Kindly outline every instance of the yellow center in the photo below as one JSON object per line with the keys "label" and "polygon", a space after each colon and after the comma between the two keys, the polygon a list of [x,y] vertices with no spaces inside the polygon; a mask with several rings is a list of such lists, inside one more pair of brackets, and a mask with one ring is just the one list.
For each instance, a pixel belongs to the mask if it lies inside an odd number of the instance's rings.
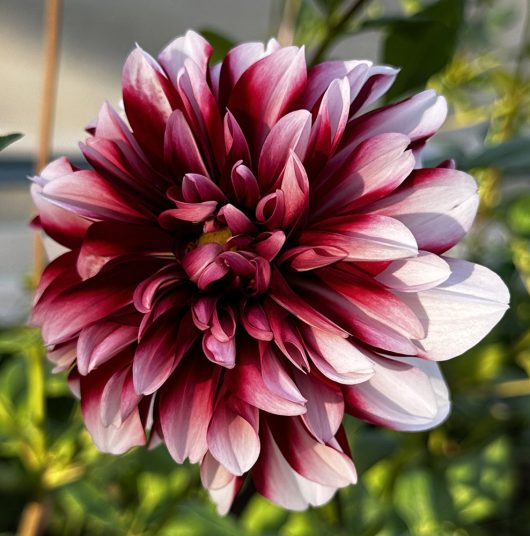
{"label": "yellow center", "polygon": [[216,243],[223,246],[226,242],[232,235],[229,229],[227,227],[216,231],[214,231],[202,234],[199,238],[197,242],[197,247],[208,243]]}

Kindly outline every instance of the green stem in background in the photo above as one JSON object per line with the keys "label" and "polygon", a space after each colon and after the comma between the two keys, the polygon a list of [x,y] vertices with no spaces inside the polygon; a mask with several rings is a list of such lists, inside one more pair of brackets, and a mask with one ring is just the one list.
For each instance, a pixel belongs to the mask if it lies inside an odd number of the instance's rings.
{"label": "green stem in background", "polygon": [[350,20],[359,13],[360,10],[371,0],[355,0],[345,12],[334,21],[331,20],[327,26],[326,32],[324,37],[320,44],[315,51],[310,64],[313,65],[321,61],[328,50],[340,36],[343,31]]}
{"label": "green stem in background", "polygon": [[40,426],[44,420],[45,414],[44,372],[44,365],[43,367],[44,356],[41,347],[40,341],[31,344],[27,349],[28,367],[28,412],[32,421],[35,425]]}
{"label": "green stem in background", "polygon": [[283,12],[277,35],[277,39],[281,46],[288,46],[293,44],[296,29],[296,25],[302,2],[302,0],[285,0],[283,8]]}
{"label": "green stem in background", "polygon": [[528,57],[530,49],[530,0],[528,0],[526,4],[525,22],[523,27],[513,75],[508,97],[512,104],[511,108],[504,119],[503,125],[497,135],[496,142],[502,142],[512,137],[515,133],[516,128],[515,123],[519,110],[519,105],[524,96],[524,92],[522,85],[525,77],[528,73],[524,72],[525,61]]}

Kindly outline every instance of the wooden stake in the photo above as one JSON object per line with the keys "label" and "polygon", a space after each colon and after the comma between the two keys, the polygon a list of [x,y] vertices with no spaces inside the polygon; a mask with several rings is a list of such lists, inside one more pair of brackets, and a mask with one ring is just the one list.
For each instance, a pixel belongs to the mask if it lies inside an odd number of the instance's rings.
{"label": "wooden stake", "polygon": [[[36,156],[35,169],[38,174],[49,160],[52,140],[57,84],[60,27],[61,9],[62,0],[46,0],[46,8],[44,58],[44,74],[37,152]],[[45,253],[41,233],[34,233],[33,247],[33,271],[36,281],[39,277],[45,265]]]}

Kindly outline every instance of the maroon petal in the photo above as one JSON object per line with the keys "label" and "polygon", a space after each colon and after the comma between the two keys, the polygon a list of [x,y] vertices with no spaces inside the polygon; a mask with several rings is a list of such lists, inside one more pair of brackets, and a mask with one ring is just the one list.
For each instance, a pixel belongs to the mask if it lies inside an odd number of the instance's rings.
{"label": "maroon petal", "polygon": [[250,66],[263,57],[265,51],[263,43],[254,42],[240,44],[228,51],[222,63],[219,82],[219,103],[220,109],[224,109],[228,102],[231,93],[235,85],[241,76]]}
{"label": "maroon petal", "polygon": [[222,203],[228,201],[225,195],[222,191],[210,178],[203,175],[187,173],[189,174],[184,175],[182,182],[182,194],[184,201],[191,203],[195,203],[207,201],[216,201]]}
{"label": "maroon petal", "polygon": [[260,364],[256,357],[258,352],[257,345],[243,339],[242,343],[238,343],[238,366],[231,371],[229,381],[239,398],[250,404],[267,412],[280,415],[299,415],[305,413],[306,409],[304,405],[301,401],[293,401],[292,396],[283,396],[268,388],[263,379]]}
{"label": "maroon petal", "polygon": [[190,313],[183,317],[174,311],[170,310],[157,318],[143,333],[135,353],[133,364],[133,377],[135,389],[137,393],[148,395],[154,392],[162,386],[198,337],[199,333],[194,327]]}
{"label": "maroon petal", "polygon": [[86,279],[97,274],[108,261],[114,258],[130,254],[163,255],[170,255],[173,250],[173,239],[167,234],[152,226],[143,226],[117,222],[96,222],[88,230],[81,246],[77,263],[77,269],[82,278]]}
{"label": "maroon petal", "polygon": [[272,128],[264,142],[260,154],[258,170],[258,175],[261,192],[266,193],[274,186],[281,172],[287,164],[292,150],[298,156],[300,160],[304,160],[309,141],[311,129],[311,114],[305,110],[297,110],[282,117]]}
{"label": "maroon petal", "polygon": [[272,277],[271,298],[276,302],[298,318],[310,325],[342,336],[346,336],[346,332],[311,306],[302,298],[290,288],[287,282],[281,275],[278,270],[273,270]]}
{"label": "maroon petal", "polygon": [[123,71],[123,97],[126,114],[136,138],[147,153],[158,160],[162,158],[163,152],[165,125],[173,109],[172,102],[173,98],[171,84],[161,69],[151,57],[140,48],[136,48],[126,60]]}
{"label": "maroon petal", "polygon": [[86,375],[99,366],[113,357],[132,343],[137,340],[138,326],[124,324],[114,320],[103,320],[81,330],[77,345],[77,366],[80,374]]}
{"label": "maroon petal", "polygon": [[160,267],[160,262],[155,259],[136,259],[135,271],[131,270],[127,260],[120,259],[120,263],[108,263],[107,267],[94,277],[65,290],[46,305],[46,315],[42,325],[42,336],[48,345],[64,341],[92,323],[105,317],[131,303],[135,286],[151,273]]}
{"label": "maroon petal", "polygon": [[251,170],[245,165],[237,162],[232,169],[231,176],[232,187],[237,201],[247,208],[255,208],[260,196],[259,186],[257,180]]}
{"label": "maroon petal", "polygon": [[177,179],[182,178],[185,173],[196,173],[204,175],[209,175],[194,137],[194,136],[184,115],[181,110],[176,110],[168,117],[167,124],[164,135],[164,158],[169,168],[175,175]]}
{"label": "maroon petal", "polygon": [[219,377],[220,368],[211,365],[199,355],[195,354],[189,357],[186,362],[180,365],[177,372],[160,388],[160,400],[159,407],[160,421],[165,443],[172,457],[180,464],[188,457],[191,463],[197,463],[204,455],[208,449],[207,440],[207,431],[213,412],[215,393]]}
{"label": "maroon petal", "polygon": [[291,228],[305,219],[309,205],[309,184],[307,175],[305,169],[297,155],[292,150],[283,171],[279,179],[280,189],[284,194],[285,206],[282,223],[283,228]]}
{"label": "maroon petal", "polygon": [[256,62],[244,72],[234,87],[227,107],[232,111],[246,132],[255,143],[254,147],[257,152],[271,128],[297,98],[302,90],[306,81],[306,70],[304,54],[304,50],[293,47],[289,47],[278,50]]}
{"label": "maroon petal", "polygon": [[205,356],[213,363],[224,367],[230,369],[234,368],[236,363],[236,341],[234,337],[227,340],[220,340],[216,338],[210,330],[203,335],[202,342],[202,346]]}

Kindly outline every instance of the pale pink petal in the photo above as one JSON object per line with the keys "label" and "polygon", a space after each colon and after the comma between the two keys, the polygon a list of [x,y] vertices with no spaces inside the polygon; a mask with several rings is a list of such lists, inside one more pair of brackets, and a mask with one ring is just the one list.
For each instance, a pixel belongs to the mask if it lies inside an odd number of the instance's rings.
{"label": "pale pink petal", "polygon": [[437,287],[414,294],[402,294],[401,299],[407,302],[426,327],[426,336],[417,342],[423,356],[435,360],[444,360],[452,358],[463,353],[483,339],[500,320],[508,308],[509,294],[506,286],[500,277],[485,267],[462,260],[444,257],[451,271],[449,278]]}
{"label": "pale pink petal", "polygon": [[375,261],[390,260],[415,256],[419,250],[414,236],[407,226],[396,219],[384,215],[363,215],[341,216],[323,221],[301,234],[300,244],[313,247],[322,247],[331,246],[347,252],[347,259],[354,261]]}
{"label": "pale pink petal", "polygon": [[258,422],[259,416],[258,409],[242,401],[232,398],[218,401],[208,431],[207,437],[209,453],[234,475],[238,476],[242,475],[252,467],[258,458],[260,450],[260,440],[258,434],[259,429]]}
{"label": "pale pink petal", "polygon": [[207,65],[213,48],[204,38],[192,30],[188,30],[185,35],[177,38],[164,48],[158,57],[160,63],[170,78],[174,85],[176,85],[177,77],[178,73],[188,59],[193,60],[203,72],[206,72]]}
{"label": "pale pink petal", "polygon": [[301,328],[308,353],[319,370],[327,377],[340,383],[349,384],[360,383],[370,378],[374,373],[373,366],[369,357],[369,353],[356,346],[352,342],[334,334],[302,324]]}
{"label": "pale pink petal", "polygon": [[448,415],[450,408],[449,394],[438,365],[420,358],[388,357],[372,357],[375,373],[371,379],[361,384],[343,388],[347,411],[370,422],[397,430],[418,431],[434,427],[441,423]]}
{"label": "pale pink petal", "polygon": [[465,173],[450,169],[437,168],[416,170],[408,181],[396,192],[363,210],[370,213],[390,216],[403,222],[415,236],[419,248],[436,253],[442,253],[457,243],[469,230],[475,217],[479,202],[476,183],[472,177]]}
{"label": "pale pink petal", "polygon": [[446,261],[442,258],[434,254],[424,251],[419,253],[418,256],[405,259],[401,259],[391,262],[383,271],[376,275],[375,279],[389,288],[402,292],[416,292],[429,289],[437,286],[444,282],[450,275],[451,271]]}

